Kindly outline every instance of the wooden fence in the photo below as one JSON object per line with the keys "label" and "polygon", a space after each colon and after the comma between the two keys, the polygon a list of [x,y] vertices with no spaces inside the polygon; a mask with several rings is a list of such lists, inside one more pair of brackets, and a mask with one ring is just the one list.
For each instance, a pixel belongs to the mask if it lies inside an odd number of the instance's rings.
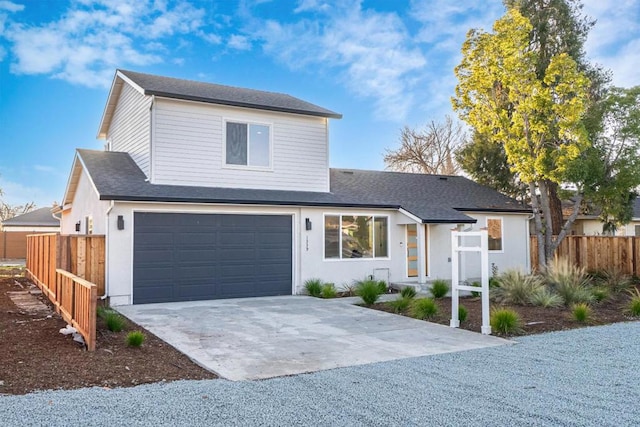
{"label": "wooden fence", "polygon": [[[28,277],[36,283],[48,297],[62,317],[82,334],[90,351],[95,350],[96,332],[96,307],[98,295],[104,293],[104,236],[61,236],[57,234],[41,234],[27,236],[27,257],[26,264]],[[102,289],[96,284],[93,279],[100,283]]]}
{"label": "wooden fence", "polygon": [[22,259],[26,258],[26,249],[27,235],[32,234],[28,232],[5,231],[0,231],[0,259]]}
{"label": "wooden fence", "polygon": [[[612,236],[566,236],[556,251],[557,256],[567,258],[577,266],[584,267],[587,271],[614,270],[633,275],[640,276],[640,237]],[[538,264],[537,241],[536,236],[531,236],[530,247],[531,264],[534,269]]]}

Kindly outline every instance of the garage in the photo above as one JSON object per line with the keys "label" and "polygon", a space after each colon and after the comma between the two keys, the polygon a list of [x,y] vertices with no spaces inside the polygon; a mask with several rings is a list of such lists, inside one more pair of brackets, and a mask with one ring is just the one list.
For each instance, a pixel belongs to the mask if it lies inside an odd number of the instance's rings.
{"label": "garage", "polygon": [[284,295],[292,295],[292,217],[288,215],[194,214],[186,213],[161,213],[135,212],[134,219],[133,304]]}

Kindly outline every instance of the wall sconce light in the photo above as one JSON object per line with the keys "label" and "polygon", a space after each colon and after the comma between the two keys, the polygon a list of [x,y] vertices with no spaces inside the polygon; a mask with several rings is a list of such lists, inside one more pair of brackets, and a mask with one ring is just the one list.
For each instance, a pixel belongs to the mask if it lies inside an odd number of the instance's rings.
{"label": "wall sconce light", "polygon": [[120,230],[124,230],[124,220],[123,215],[118,215],[117,220],[117,229]]}
{"label": "wall sconce light", "polygon": [[305,221],[305,227],[307,231],[311,230],[312,228],[312,224],[310,220],[310,218],[306,218]]}
{"label": "wall sconce light", "polygon": [[80,232],[81,227],[81,223],[79,220],[75,225],[75,230],[76,232]]}

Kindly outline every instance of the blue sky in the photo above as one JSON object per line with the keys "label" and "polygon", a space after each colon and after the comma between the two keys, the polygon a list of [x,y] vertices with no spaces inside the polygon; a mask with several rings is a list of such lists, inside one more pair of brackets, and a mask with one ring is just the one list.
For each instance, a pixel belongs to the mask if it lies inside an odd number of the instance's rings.
{"label": "blue sky", "polygon": [[[334,1],[312,0],[184,0],[0,0],[0,186],[5,192],[4,200],[12,205],[34,201],[41,207],[62,199],[75,148],[101,149],[103,142],[95,139],[115,68],[286,93],[344,114],[342,120],[333,120],[330,126],[331,166],[382,170],[384,149],[395,147],[401,126],[421,127],[431,120],[441,120],[452,111],[449,100],[456,82],[452,69],[460,60],[460,48],[468,28],[489,28],[504,11],[500,0],[350,0]],[[640,64],[640,0],[586,0],[584,12],[599,21],[586,44],[589,58],[612,70],[617,86],[640,85],[637,69]]]}

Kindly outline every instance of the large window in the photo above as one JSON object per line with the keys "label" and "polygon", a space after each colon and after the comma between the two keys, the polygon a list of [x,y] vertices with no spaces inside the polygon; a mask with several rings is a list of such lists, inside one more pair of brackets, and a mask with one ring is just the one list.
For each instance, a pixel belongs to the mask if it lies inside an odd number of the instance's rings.
{"label": "large window", "polygon": [[491,251],[503,251],[503,227],[502,218],[487,218],[488,238],[488,249]]}
{"label": "large window", "polygon": [[382,258],[388,258],[388,216],[372,216],[326,215],[324,223],[325,241],[325,258],[330,259]]}
{"label": "large window", "polygon": [[233,122],[226,122],[226,165],[234,165],[260,167],[271,167],[271,152],[270,129],[268,125]]}

